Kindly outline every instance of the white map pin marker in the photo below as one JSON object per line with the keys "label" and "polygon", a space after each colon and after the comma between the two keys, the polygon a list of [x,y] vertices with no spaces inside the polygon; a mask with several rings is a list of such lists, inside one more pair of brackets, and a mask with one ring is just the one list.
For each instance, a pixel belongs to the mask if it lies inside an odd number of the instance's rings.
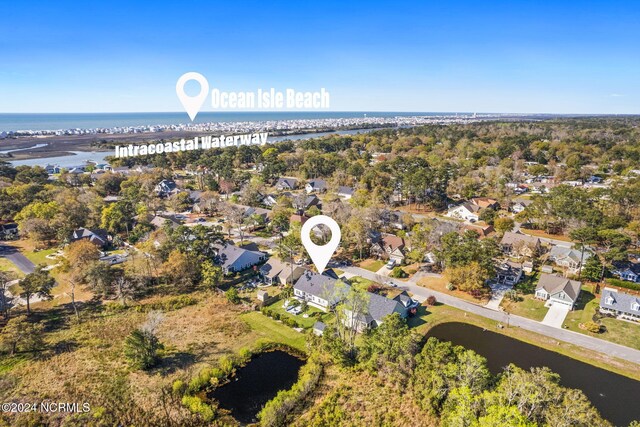
{"label": "white map pin marker", "polygon": [[[336,221],[329,217],[324,215],[317,215],[307,220],[303,225],[301,229],[301,241],[312,260],[318,272],[322,273],[340,243],[341,237],[341,231],[339,226]],[[331,239],[327,244],[320,246],[313,243],[310,237],[313,227],[321,224],[327,226],[331,232]]]}
{"label": "white map pin marker", "polygon": [[[182,75],[178,80],[176,84],[176,92],[179,99],[192,121],[194,120],[196,116],[208,95],[209,89],[209,85],[207,79],[199,73],[195,72],[189,72]],[[187,95],[184,90],[185,84],[191,80],[196,80],[200,85],[200,93],[197,95],[192,97]]]}

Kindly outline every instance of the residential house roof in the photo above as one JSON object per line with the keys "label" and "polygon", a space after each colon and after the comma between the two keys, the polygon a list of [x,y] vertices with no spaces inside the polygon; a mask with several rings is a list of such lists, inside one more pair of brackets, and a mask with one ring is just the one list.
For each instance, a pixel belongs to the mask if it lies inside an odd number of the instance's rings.
{"label": "residential house roof", "polygon": [[276,187],[281,188],[295,189],[297,185],[298,181],[298,180],[294,178],[280,177],[276,183]]}
{"label": "residential house roof", "polygon": [[308,181],[307,185],[314,190],[323,191],[321,190],[326,190],[327,186],[326,181],[322,179],[312,179]]}
{"label": "residential house roof", "polygon": [[264,257],[266,254],[260,251],[253,251],[247,250],[231,244],[226,243],[224,244],[215,244],[214,247],[216,248],[218,260],[224,269],[232,265],[238,260],[249,253],[254,254],[260,257]]}
{"label": "residential house roof", "polygon": [[601,295],[600,306],[612,310],[616,310],[625,313],[633,314],[640,317],[640,296],[631,294],[621,290],[618,290],[613,288],[605,287],[603,290]]}
{"label": "residential house roof", "polygon": [[345,186],[340,186],[338,189],[337,194],[341,196],[351,196],[354,194],[355,190],[353,187]]}
{"label": "residential house roof", "polygon": [[397,295],[392,299],[402,304],[405,308],[409,308],[418,304],[416,301],[411,298],[407,292],[408,291],[403,291],[399,294]]}
{"label": "residential house roof", "polygon": [[322,333],[326,328],[326,324],[320,321],[316,321],[313,326],[313,330]]}
{"label": "residential house roof", "polygon": [[502,238],[501,243],[503,245],[512,245],[521,242],[531,245],[536,246],[540,244],[540,239],[537,237],[515,232],[505,232]]}
{"label": "residential house roof", "polygon": [[86,239],[95,244],[100,246],[104,246],[107,241],[107,231],[98,229],[91,230],[83,227],[77,229],[72,232],[71,241],[74,242],[79,240]]}
{"label": "residential house roof", "polygon": [[180,224],[179,222],[171,218],[163,216],[156,215],[148,221],[151,224],[157,228],[163,228],[166,223],[170,224],[172,228],[177,228]]}
{"label": "residential house roof", "polygon": [[586,249],[582,255],[581,250],[554,245],[551,249],[549,253],[549,259],[555,260],[556,263],[568,258],[572,260],[577,263],[581,263],[581,256],[583,264],[593,254]]}
{"label": "residential house roof", "polygon": [[305,269],[304,267],[292,265],[291,263],[283,261],[275,257],[271,257],[267,262],[260,267],[259,271],[263,276],[268,277],[272,279],[282,274],[284,279],[288,281],[293,267],[293,273],[294,277],[302,274]]}
{"label": "residential house roof", "polygon": [[363,316],[365,317],[357,320],[364,320],[368,324],[374,321],[379,324],[385,316],[392,314],[395,312],[402,313],[405,307],[399,300],[391,299],[384,296],[368,292],[366,293],[369,300],[367,313]]}
{"label": "residential house roof", "polygon": [[550,295],[553,295],[563,291],[574,301],[576,300],[580,292],[581,282],[550,274],[542,273],[540,276],[536,290],[543,289]]}
{"label": "residential house roof", "polygon": [[485,197],[476,197],[471,199],[470,198],[470,202],[475,205],[482,209],[486,208],[499,206],[497,200]]}
{"label": "residential house roof", "polygon": [[392,234],[385,233],[381,235],[381,244],[385,250],[389,249],[394,252],[396,249],[402,250],[405,246],[404,238],[396,236]]}
{"label": "residential house roof", "polygon": [[157,187],[158,191],[169,192],[174,191],[177,187],[177,186],[176,182],[170,179],[163,179],[158,183],[156,187]]}
{"label": "residential house roof", "polygon": [[320,274],[307,270],[295,283],[294,288],[306,293],[334,303],[338,301],[340,297],[336,288],[337,280],[324,274]]}

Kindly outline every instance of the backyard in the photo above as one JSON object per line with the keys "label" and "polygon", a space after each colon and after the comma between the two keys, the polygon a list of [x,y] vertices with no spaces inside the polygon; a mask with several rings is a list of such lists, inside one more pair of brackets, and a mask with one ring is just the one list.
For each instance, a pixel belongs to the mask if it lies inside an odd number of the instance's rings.
{"label": "backyard", "polygon": [[[312,306],[308,306],[302,313],[295,315],[288,312],[286,310],[283,306],[284,300],[277,300],[276,302],[266,307],[270,311],[275,314],[276,313],[282,318],[293,318],[302,328],[311,328],[316,321],[320,321],[327,323],[332,317],[331,313],[326,313]],[[303,316],[307,315],[307,317]]]}
{"label": "backyard", "polygon": [[305,335],[256,311],[242,314],[240,317],[252,330],[261,336],[279,342],[286,344],[304,351],[305,349]]}

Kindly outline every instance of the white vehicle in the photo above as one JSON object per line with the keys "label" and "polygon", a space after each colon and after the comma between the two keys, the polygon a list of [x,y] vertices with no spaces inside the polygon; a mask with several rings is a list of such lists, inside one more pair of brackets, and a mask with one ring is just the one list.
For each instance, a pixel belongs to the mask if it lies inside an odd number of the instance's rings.
{"label": "white vehicle", "polygon": [[391,260],[386,264],[386,268],[390,270],[394,268],[396,262],[394,261],[396,260]]}

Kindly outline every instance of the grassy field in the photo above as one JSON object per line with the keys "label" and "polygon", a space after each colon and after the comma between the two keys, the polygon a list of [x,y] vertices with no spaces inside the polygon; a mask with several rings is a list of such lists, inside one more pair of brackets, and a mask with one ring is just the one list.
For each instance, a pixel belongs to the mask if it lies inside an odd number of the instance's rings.
{"label": "grassy field", "polygon": [[368,259],[363,261],[359,264],[359,268],[360,267],[375,273],[376,272],[385,265],[385,261],[379,260]]}
{"label": "grassy field", "polygon": [[540,322],[545,316],[548,310],[548,308],[544,306],[544,301],[536,299],[531,295],[524,295],[522,301],[514,302],[504,298],[501,303],[500,306],[505,309],[508,313],[532,319]]}
{"label": "grassy field", "polygon": [[305,335],[266,316],[259,312],[249,312],[241,315],[241,319],[254,331],[261,337],[267,338],[273,341],[286,344],[304,351],[305,349]]}
{"label": "grassy field", "polygon": [[58,251],[58,248],[52,248],[38,251],[23,251],[24,256],[37,265],[41,264],[50,265],[56,264],[59,260],[47,258],[45,257]]}
{"label": "grassy field", "polygon": [[[169,387],[177,379],[187,380],[203,367],[216,362],[221,356],[236,353],[240,348],[249,346],[262,336],[273,338],[273,333],[256,332],[240,319],[242,308],[228,303],[225,298],[203,293],[197,295],[197,304],[166,312],[157,333],[159,340],[165,347],[160,364],[148,372],[131,370],[123,356],[123,343],[130,332],[144,323],[147,315],[134,307],[122,310],[117,303],[111,303],[112,309],[106,309],[100,305],[83,305],[81,309],[82,324],[77,323],[69,307],[55,307],[45,311],[35,308],[33,318],[38,318],[47,326],[46,349],[37,357],[27,354],[0,357],[0,401],[35,401],[73,396],[83,402],[90,402],[92,411],[97,411],[111,399],[118,401],[121,408],[127,407],[131,411],[155,411],[161,398],[162,388]],[[162,302],[169,297],[157,297],[141,302],[141,309],[146,304]],[[122,384],[117,391],[113,391],[114,384]],[[304,336],[300,334],[301,340],[295,344],[304,343]]]}
{"label": "grassy field", "polygon": [[600,300],[596,297],[587,289],[583,288],[581,300],[576,307],[576,309],[570,312],[565,319],[564,326],[573,331],[592,336],[640,350],[640,324],[606,317],[600,319],[599,323],[605,327],[607,331],[597,334],[591,333],[579,327],[580,323],[585,323],[593,320],[594,315],[598,309]]}

